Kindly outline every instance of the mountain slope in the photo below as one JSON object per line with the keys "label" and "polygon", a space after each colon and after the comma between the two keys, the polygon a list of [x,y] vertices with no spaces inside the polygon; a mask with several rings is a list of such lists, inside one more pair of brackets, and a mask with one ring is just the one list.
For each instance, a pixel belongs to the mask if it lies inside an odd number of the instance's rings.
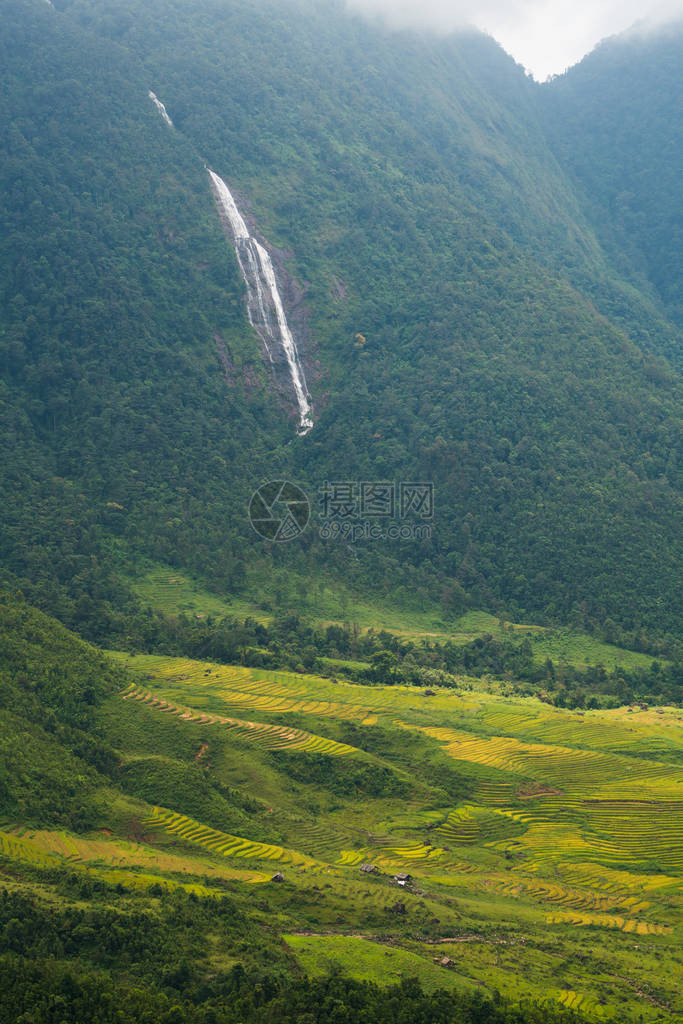
{"label": "mountain slope", "polygon": [[[656,29],[643,25],[604,42],[579,64],[538,91],[547,131],[559,159],[575,179],[600,236],[625,274],[654,294],[679,327],[683,326],[683,211],[680,186],[683,162],[679,123],[683,91],[683,22]],[[680,338],[677,344],[663,350],[680,363]]]}
{"label": "mountain slope", "polygon": [[243,545],[232,551],[233,522],[249,496],[249,468],[236,462],[246,444],[272,446],[287,428],[279,407],[270,413],[265,371],[248,331],[234,260],[225,242],[201,162],[181,137],[173,137],[152,106],[137,67],[121,48],[102,42],[72,24],[44,3],[8,3],[3,7],[2,64],[3,143],[8,156],[2,166],[2,227],[0,249],[3,449],[3,522],[3,564],[66,620],[92,633],[102,626],[103,601],[121,608],[127,598],[110,573],[117,548],[156,552],[157,557],[204,558],[228,583],[236,572]]}
{"label": "mountain slope", "polygon": [[105,776],[117,762],[113,752],[96,728],[97,708],[110,696],[125,685],[123,673],[92,648],[18,598],[0,595],[0,692],[3,700],[0,715],[0,820],[19,821],[23,824],[65,826],[78,831],[93,827],[102,809],[97,810],[98,798],[109,783]]}
{"label": "mountain slope", "polygon": [[[110,578],[93,581],[95,554],[105,576],[114,556],[131,567],[142,554],[193,569],[217,590],[248,586],[250,569],[272,565],[331,576],[402,599],[438,602],[446,591],[516,617],[532,614],[592,625],[609,618],[626,627],[664,632],[676,626],[677,478],[672,458],[678,383],[665,362],[654,374],[646,350],[669,350],[678,334],[651,296],[620,277],[543,134],[534,87],[491,40],[471,34],[443,41],[373,28],[333,4],[88,2],[62,0],[57,9],[17,0],[6,104],[30,130],[36,157],[20,145],[17,172],[35,182],[49,161],[72,206],[87,186],[75,171],[86,159],[109,168],[99,192],[93,188],[87,214],[118,266],[113,276],[73,274],[55,289],[79,288],[68,308],[42,299],[43,274],[25,300],[42,329],[8,366],[13,390],[7,407],[30,442],[34,484],[24,518],[48,478],[58,477],[45,526],[64,566],[55,574],[45,533],[30,545],[23,519],[8,524],[6,548],[11,571],[30,582],[43,577],[54,608],[77,568],[94,603],[90,609],[68,605],[69,621],[96,631],[102,592],[114,607],[125,601]],[[323,481],[426,480],[435,485],[436,509],[431,541],[324,540],[315,522],[301,538],[275,552],[261,546],[245,518],[248,496],[257,482],[285,475],[304,485],[314,505]],[[297,440],[245,321],[239,275],[211,202],[203,166],[205,160],[229,182],[299,289],[298,327],[317,422],[309,436]],[[52,104],[54,145],[43,127],[30,71],[40,50],[53,55],[42,64],[51,94],[69,73],[87,96],[91,134],[74,134],[72,103]],[[38,251],[45,214],[30,207],[10,232]],[[115,122],[127,141],[113,153],[99,115],[118,94]],[[226,340],[240,370],[226,387],[214,337]],[[146,96],[151,87],[166,105],[177,129],[165,125]],[[52,189],[39,197],[50,216],[69,222]],[[5,260],[8,300],[14,300],[19,286],[9,254]],[[64,354],[51,369],[51,340],[62,331]],[[73,540],[60,517],[65,505],[81,533]],[[30,320],[23,311],[4,330],[22,330]],[[114,299],[114,318],[108,319],[104,283]],[[69,493],[86,495],[76,516]],[[39,395],[46,386],[55,394],[48,409]],[[48,267],[59,263],[56,249],[44,252]],[[93,395],[82,411],[71,395]]]}

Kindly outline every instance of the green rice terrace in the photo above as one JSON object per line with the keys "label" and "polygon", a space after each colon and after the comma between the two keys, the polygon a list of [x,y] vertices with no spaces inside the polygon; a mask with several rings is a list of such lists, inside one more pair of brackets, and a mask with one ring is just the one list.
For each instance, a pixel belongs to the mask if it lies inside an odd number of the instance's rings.
{"label": "green rice terrace", "polygon": [[134,890],[182,889],[202,896],[230,892],[263,919],[291,960],[313,979],[336,967],[353,977],[387,983],[415,975],[427,992],[450,986],[519,998],[551,999],[601,1020],[666,1021],[681,1019],[681,875],[683,871],[682,712],[676,708],[632,706],[611,710],[571,711],[552,707],[534,698],[505,697],[477,689],[473,679],[461,691],[354,685],[314,676],[148,655],[114,654],[129,684],[96,712],[120,760],[118,796],[101,795],[109,826],[81,834],[4,822],[0,838],[3,857],[40,873],[57,864]]}

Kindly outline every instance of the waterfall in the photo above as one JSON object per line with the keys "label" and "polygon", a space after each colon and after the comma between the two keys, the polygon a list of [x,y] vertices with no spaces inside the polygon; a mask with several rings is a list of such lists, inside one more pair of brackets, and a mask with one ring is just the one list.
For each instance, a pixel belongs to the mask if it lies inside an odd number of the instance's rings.
{"label": "waterfall", "polygon": [[150,90],[148,94],[150,98],[153,102],[164,121],[171,127],[173,127],[173,123],[166,110],[165,106],[158,98],[153,91]]}
{"label": "waterfall", "polygon": [[238,263],[247,288],[247,310],[249,321],[262,340],[270,360],[273,365],[278,357],[284,356],[298,408],[299,420],[297,431],[300,435],[306,434],[313,427],[312,408],[303,370],[292,333],[288,324],[270,255],[264,246],[251,236],[226,183],[211,170],[207,168],[221,212],[229,223],[233,236]]}

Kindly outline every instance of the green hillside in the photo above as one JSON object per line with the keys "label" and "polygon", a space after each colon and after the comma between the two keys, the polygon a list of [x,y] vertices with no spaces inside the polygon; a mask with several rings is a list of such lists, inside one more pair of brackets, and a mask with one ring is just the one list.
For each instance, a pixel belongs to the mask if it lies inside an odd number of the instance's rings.
{"label": "green hillside", "polygon": [[[560,160],[571,172],[593,223],[623,274],[630,277],[641,290],[651,293],[680,328],[683,323],[683,298],[681,292],[683,238],[680,175],[682,157],[680,135],[672,129],[679,109],[682,54],[683,22],[654,30],[644,25],[604,42],[578,65],[539,92],[549,136]],[[664,353],[680,366],[681,346],[662,336],[653,347],[654,355]],[[666,370],[654,362],[650,371],[654,376]]]}
{"label": "green hillside", "polygon": [[[675,1022],[683,1010],[675,983],[680,957],[681,800],[680,796],[681,712],[672,708],[571,711],[487,692],[463,676],[459,692],[440,688],[428,699],[415,687],[356,686],[304,675],[154,656],[118,655],[111,661],[23,602],[0,602],[0,637],[4,658],[0,814],[0,973],[7,986],[0,1019],[48,1021],[56,999],[66,1020],[108,1021],[112,999],[126,1020],[259,1022],[297,1020],[390,1021],[400,985],[406,1019],[480,1021],[522,1024],[562,1021]],[[315,1006],[336,985],[337,1000],[350,1004],[341,1016]]]}

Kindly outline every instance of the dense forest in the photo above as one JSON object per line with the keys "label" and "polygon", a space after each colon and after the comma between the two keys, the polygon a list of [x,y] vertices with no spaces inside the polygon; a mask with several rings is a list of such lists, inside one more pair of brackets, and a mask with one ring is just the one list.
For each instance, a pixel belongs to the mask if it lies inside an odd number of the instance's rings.
{"label": "dense forest", "polygon": [[[531,641],[513,634],[499,639],[487,633],[468,642],[431,639],[414,640],[383,630],[361,631],[358,626],[333,624],[322,627],[294,613],[275,618],[267,625],[254,619],[151,615],[148,610],[117,621],[116,645],[131,652],[148,651],[232,664],[315,673],[330,678],[340,677],[369,685],[443,686],[457,689],[467,684],[462,677],[505,679],[516,694],[542,694],[544,699],[559,706],[582,707],[614,706],[640,699],[658,703],[680,703],[683,696],[680,646],[675,640],[649,652],[657,656],[647,668],[629,668],[617,665],[609,671],[602,665],[587,668],[535,658]],[[625,647],[638,648],[640,637],[620,637]]]}
{"label": "dense forest", "polygon": [[[0,338],[2,462],[1,540],[4,582],[93,640],[113,639],[140,613],[127,583],[144,557],[193,571],[219,594],[252,594],[267,567],[327,577],[399,602],[441,603],[451,616],[468,604],[512,617],[600,630],[608,622],[658,641],[678,623],[677,378],[670,360],[680,343],[674,259],[653,264],[681,150],[673,139],[657,189],[619,154],[621,105],[629,106],[633,134],[648,115],[625,98],[651,67],[674,69],[677,36],[599,50],[584,65],[546,87],[535,86],[491,39],[472,32],[442,40],[370,27],[335,4],[211,4],[8,0],[3,9],[1,97],[3,124]],[[246,514],[250,494],[260,481],[293,478],[314,498],[324,481],[420,480],[435,484],[435,511],[431,540],[373,541],[322,538],[317,520],[292,544],[272,547],[255,536]],[[246,320],[239,271],[207,186],[205,161],[226,177],[300,298],[293,312],[316,410],[314,431],[296,439],[292,403],[277,385]],[[607,98],[583,145],[599,138],[603,152],[582,157],[574,139],[584,118],[588,72]],[[660,151],[668,111],[662,106],[636,159]],[[613,226],[614,193],[628,192],[629,216]],[[166,104],[176,129],[166,126],[147,96],[151,87]],[[621,167],[597,189],[585,168]],[[629,230],[628,252],[618,241]]]}
{"label": "dense forest", "polygon": [[[683,239],[681,193],[676,183],[680,175],[680,149],[674,130],[681,90],[673,83],[680,82],[683,58],[680,43],[682,27],[680,21],[655,32],[642,26],[598,46],[582,62],[538,92],[548,136],[559,159],[572,175],[592,222],[619,269],[635,286],[662,303],[668,317],[680,327],[683,322],[683,301],[681,294]],[[680,367],[681,345],[666,334],[650,340],[652,355],[665,355]],[[656,374],[664,365],[656,362],[650,370]]]}

